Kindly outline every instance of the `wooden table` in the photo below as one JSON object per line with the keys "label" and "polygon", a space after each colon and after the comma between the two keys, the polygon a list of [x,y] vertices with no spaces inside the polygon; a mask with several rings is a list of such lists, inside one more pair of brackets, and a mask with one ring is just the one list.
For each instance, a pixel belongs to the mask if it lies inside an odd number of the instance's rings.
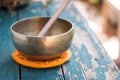
{"label": "wooden table", "polygon": [[[48,6],[48,11],[47,8],[40,2],[35,2],[31,3],[26,7],[22,9],[17,10],[17,12],[15,16],[11,15],[7,12],[0,12],[0,80],[120,80],[120,73],[118,69],[105,50],[98,39],[91,30],[88,25],[86,21],[82,16],[80,12],[78,11],[73,3],[70,4],[61,15],[60,17],[66,19],[70,21],[74,24],[75,28],[75,33],[72,45],[71,46],[69,49],[71,50],[72,54],[72,58],[67,62],[60,66],[52,68],[46,69],[35,69],[22,66],[16,63],[11,57],[12,52],[15,50],[15,49],[11,40],[10,31],[10,27],[12,23],[18,20],[25,18],[37,16],[50,16],[54,13],[61,3],[61,2],[56,1],[51,3]],[[61,1],[63,0],[59,0]]]}

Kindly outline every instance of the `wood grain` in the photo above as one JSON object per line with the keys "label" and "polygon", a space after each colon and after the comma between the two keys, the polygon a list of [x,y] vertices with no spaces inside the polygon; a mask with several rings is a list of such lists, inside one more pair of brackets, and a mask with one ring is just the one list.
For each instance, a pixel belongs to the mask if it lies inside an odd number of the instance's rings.
{"label": "wood grain", "polygon": [[[106,52],[101,43],[91,30],[88,25],[86,21],[81,15],[80,13],[72,3],[63,13],[60,17],[66,19],[70,21],[74,24],[75,28],[75,33],[72,46],[70,48],[73,54],[72,59],[67,64],[63,65],[63,69],[65,74],[64,74],[66,79],[69,80],[77,80],[81,79],[94,80],[119,80],[120,78],[120,73],[117,67]],[[53,10],[51,12],[51,13],[54,12],[54,9],[51,7],[56,4],[53,4],[49,6],[49,9]],[[69,14],[66,14],[67,13]],[[82,70],[84,71],[81,71]],[[81,74],[83,75],[80,75]]]}
{"label": "wood grain", "polygon": [[[11,55],[12,53],[15,49],[11,41],[10,32],[10,25],[14,22],[16,21],[16,16],[12,16],[7,13],[0,13],[0,80],[120,80],[120,72],[114,63],[106,52],[101,43],[89,27],[85,19],[83,18],[81,13],[76,9],[75,5],[71,2],[69,5],[61,15],[60,17],[67,20],[71,21],[75,27],[75,33],[71,47],[69,49],[71,50],[72,54],[72,58],[67,62],[61,66],[55,67],[56,68],[42,69],[34,69],[22,66],[20,66],[11,59]],[[23,9],[19,9],[17,18],[20,19],[38,16],[47,16],[49,12],[49,16],[52,16],[55,11],[56,11],[58,7],[61,3],[61,0],[59,1],[53,2],[48,5],[48,9],[44,6],[43,6],[41,2],[36,2],[32,3]]]}

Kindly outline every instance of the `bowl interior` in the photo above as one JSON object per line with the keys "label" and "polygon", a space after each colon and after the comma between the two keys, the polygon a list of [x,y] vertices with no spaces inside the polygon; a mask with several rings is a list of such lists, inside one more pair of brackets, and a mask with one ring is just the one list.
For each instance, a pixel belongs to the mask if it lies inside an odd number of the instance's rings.
{"label": "bowl interior", "polygon": [[[14,31],[23,35],[28,35],[37,36],[37,35],[40,31],[45,25],[48,21],[50,19],[46,17],[42,17],[44,18],[31,18],[22,20],[13,25],[12,30],[14,30]],[[54,23],[50,29],[46,34],[45,36],[51,36],[60,34],[64,33],[68,31],[72,28],[72,24],[68,23],[66,20],[60,19],[58,18],[55,23]]]}

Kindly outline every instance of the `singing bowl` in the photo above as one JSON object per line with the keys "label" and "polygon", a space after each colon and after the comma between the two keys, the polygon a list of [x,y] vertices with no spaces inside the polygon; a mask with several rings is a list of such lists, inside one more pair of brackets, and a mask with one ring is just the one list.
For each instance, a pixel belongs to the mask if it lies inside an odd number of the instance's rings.
{"label": "singing bowl", "polygon": [[71,45],[74,33],[74,27],[71,22],[68,21],[63,19],[58,18],[56,21],[51,27],[47,33],[43,36],[37,36],[38,34],[44,26],[48,21],[51,18],[49,17],[33,17],[31,18],[23,19],[15,22],[15,23],[12,24],[11,29],[11,33],[12,41],[15,47],[18,51],[24,55],[30,56],[30,58],[33,57],[40,57],[42,59],[50,59],[55,58],[61,55],[62,53],[63,52],[67,50],[70,46]]}

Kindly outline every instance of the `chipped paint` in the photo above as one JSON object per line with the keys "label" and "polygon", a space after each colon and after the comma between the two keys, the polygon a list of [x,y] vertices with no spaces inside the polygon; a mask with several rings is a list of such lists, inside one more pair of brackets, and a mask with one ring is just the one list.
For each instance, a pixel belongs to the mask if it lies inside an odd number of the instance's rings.
{"label": "chipped paint", "polygon": [[58,75],[62,75],[62,71],[61,68],[57,71]]}
{"label": "chipped paint", "polygon": [[[21,68],[21,78],[27,80],[40,80],[38,79],[46,80],[46,77],[51,80],[64,80],[64,78],[67,80],[120,80],[120,73],[118,69],[105,50],[98,39],[96,37],[87,24],[87,23],[82,16],[78,11],[73,4],[70,4],[65,10],[60,17],[67,20],[71,21],[74,24],[75,28],[75,33],[71,47],[69,49],[71,50],[72,54],[72,56],[70,60],[64,64],[62,65],[63,67],[64,75],[61,68],[61,66],[57,67],[49,69],[41,69],[35,70],[37,69],[31,69],[23,67],[19,67]],[[3,42],[1,42],[1,46],[7,46],[3,48],[0,53],[3,55],[1,58],[0,62],[2,63],[6,62],[6,59],[10,56],[8,52],[12,52],[13,50],[11,47],[11,42],[9,45],[8,41],[10,38],[8,40],[8,37],[10,37],[8,33],[6,33],[9,29],[10,23],[11,25],[12,20],[14,21],[16,20],[8,17],[8,13],[6,17],[5,15],[5,19],[8,20],[7,24],[1,23],[3,26],[3,24],[6,25],[6,29],[5,27],[0,27],[1,30],[6,30],[0,32],[1,37],[1,41],[5,41]],[[40,3],[33,3],[26,7],[26,8],[19,11],[19,15],[18,15],[20,19],[25,18],[36,16],[46,16],[46,11],[44,6]],[[20,79],[18,77],[19,74],[18,71],[18,65],[12,63],[14,67],[15,68],[11,71],[10,69],[12,69],[5,66],[7,65],[11,65],[11,62],[8,63],[3,65],[4,64],[1,64],[1,68],[2,68],[0,72],[2,73],[3,71],[2,77],[4,77],[5,80],[9,78],[13,77],[14,78],[12,80]],[[49,16],[53,14],[59,6],[60,3],[58,1],[56,2],[54,4],[54,2],[49,5],[48,4],[48,8]],[[0,16],[0,20],[1,22],[1,18],[4,16]],[[7,72],[4,73],[4,69],[6,71],[7,68]],[[5,36],[2,36],[3,34],[4,32]],[[8,76],[8,72],[12,74],[10,74]],[[3,78],[0,77],[0,79],[4,79]],[[15,76],[10,76],[13,75]],[[7,53],[6,51],[7,49]],[[7,74],[7,78],[6,76]]]}

